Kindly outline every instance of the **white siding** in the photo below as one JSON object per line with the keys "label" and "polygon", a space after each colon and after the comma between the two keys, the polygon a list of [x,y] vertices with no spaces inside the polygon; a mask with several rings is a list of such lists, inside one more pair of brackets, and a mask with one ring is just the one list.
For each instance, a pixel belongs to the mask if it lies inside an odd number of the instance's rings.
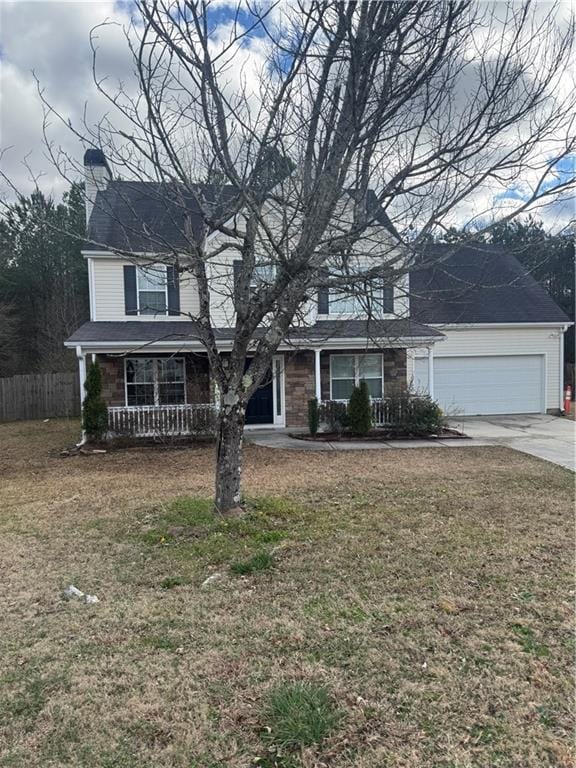
{"label": "white siding", "polygon": [[[233,299],[233,285],[234,281],[233,262],[242,258],[240,252],[235,249],[227,249],[208,261],[207,272],[211,293],[211,312],[213,324],[218,327],[226,327],[233,326],[235,322],[235,313]],[[368,228],[364,236],[356,246],[358,263],[367,267],[372,267],[382,259],[382,250],[390,264],[397,267],[403,260],[402,250],[395,246],[393,236],[385,229],[379,225]],[[408,285],[408,274],[400,278],[394,294],[394,316],[405,317],[409,310]],[[301,322],[296,324],[314,324],[318,318],[317,307],[317,295],[315,294],[302,305],[299,314]],[[272,230],[283,226],[281,216],[270,205],[267,212],[267,226]],[[229,239],[221,233],[215,233],[208,238],[208,253],[216,251],[222,242]],[[298,220],[291,223],[294,244],[296,244],[300,231]],[[349,318],[351,316],[331,314],[321,317],[325,319]],[[263,253],[267,253],[268,249],[264,243],[260,246]]]}
{"label": "white siding", "polygon": [[[129,320],[157,320],[161,322],[165,320],[185,320],[189,318],[184,314],[177,316],[125,316],[123,266],[134,262],[112,257],[90,259],[93,284],[91,294],[94,298],[94,304],[92,308],[92,318],[98,321]],[[185,273],[180,276],[180,298],[181,312],[185,313],[196,314],[198,310],[198,297],[194,278],[190,274]]]}
{"label": "white siding", "polygon": [[[544,355],[546,371],[545,381],[546,393],[545,400],[547,409],[557,409],[561,406],[560,387],[560,329],[552,327],[509,327],[493,328],[465,327],[457,329],[438,327],[447,338],[434,346],[434,358],[460,356],[501,355]],[[408,379],[412,380],[414,373],[413,357],[409,354],[408,367]],[[427,350],[418,349],[412,354],[417,358],[427,355]]]}

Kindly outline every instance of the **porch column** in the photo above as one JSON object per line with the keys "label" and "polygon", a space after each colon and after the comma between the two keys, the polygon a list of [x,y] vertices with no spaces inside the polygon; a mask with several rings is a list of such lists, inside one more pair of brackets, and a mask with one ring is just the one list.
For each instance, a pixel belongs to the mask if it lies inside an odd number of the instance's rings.
{"label": "porch column", "polygon": [[[82,405],[84,397],[84,386],[86,379],[86,356],[81,347],[77,345],[76,350],[76,354],[78,359],[79,367],[80,398],[81,414],[82,412]],[[83,428],[81,443],[86,442],[86,434]]]}
{"label": "porch column", "polygon": [[431,399],[434,399],[434,360],[433,347],[431,344],[428,348],[428,385],[429,395]]}
{"label": "porch column", "polygon": [[315,362],[315,393],[316,399],[320,402],[322,398],[321,387],[321,376],[320,357],[321,349],[317,348],[314,348]]}

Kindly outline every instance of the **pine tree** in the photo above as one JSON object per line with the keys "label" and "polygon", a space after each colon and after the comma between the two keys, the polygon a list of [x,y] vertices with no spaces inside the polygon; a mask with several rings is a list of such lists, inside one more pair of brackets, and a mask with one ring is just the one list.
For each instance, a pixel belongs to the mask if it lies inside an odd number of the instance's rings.
{"label": "pine tree", "polygon": [[98,362],[92,362],[89,368],[84,386],[86,393],[83,403],[83,428],[89,441],[97,441],[101,440],[107,429],[107,407],[101,395],[102,389],[102,384],[101,371]]}

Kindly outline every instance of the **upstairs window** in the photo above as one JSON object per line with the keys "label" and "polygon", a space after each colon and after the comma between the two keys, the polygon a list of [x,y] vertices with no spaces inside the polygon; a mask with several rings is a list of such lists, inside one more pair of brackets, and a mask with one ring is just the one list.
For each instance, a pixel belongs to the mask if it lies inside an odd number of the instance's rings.
{"label": "upstairs window", "polygon": [[383,356],[379,354],[359,354],[355,355],[330,355],[331,400],[349,400],[353,390],[362,380],[366,381],[371,397],[378,399],[383,397]]}
{"label": "upstairs window", "polygon": [[377,278],[372,280],[356,281],[351,276],[350,281],[350,288],[320,287],[318,295],[318,313],[326,315],[346,315],[360,317],[371,316],[394,315],[394,286],[389,284],[383,284],[382,280]]}
{"label": "upstairs window", "polygon": [[181,404],[186,403],[184,358],[130,358],[125,361],[126,401],[128,406],[149,406]]}
{"label": "upstairs window", "polygon": [[136,272],[138,303],[138,313],[141,315],[149,315],[166,314],[168,305],[167,294],[167,281],[166,266],[162,265],[155,266],[137,267]]}

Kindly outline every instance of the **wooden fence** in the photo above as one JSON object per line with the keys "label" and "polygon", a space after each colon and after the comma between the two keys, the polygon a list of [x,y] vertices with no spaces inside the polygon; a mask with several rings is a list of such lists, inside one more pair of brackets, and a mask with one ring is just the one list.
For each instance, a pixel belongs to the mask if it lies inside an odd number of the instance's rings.
{"label": "wooden fence", "polygon": [[54,417],[65,417],[78,416],[80,412],[80,393],[79,378],[77,373],[49,373],[39,374],[18,375],[10,378],[0,378],[0,422],[27,419],[38,419]]}

